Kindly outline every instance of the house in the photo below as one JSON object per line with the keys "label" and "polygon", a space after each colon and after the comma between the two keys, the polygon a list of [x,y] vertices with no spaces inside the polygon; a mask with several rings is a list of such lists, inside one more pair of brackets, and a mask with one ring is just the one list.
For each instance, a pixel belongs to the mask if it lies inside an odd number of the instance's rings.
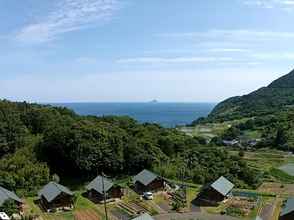
{"label": "house", "polygon": [[141,215],[131,220],[153,220],[155,219],[151,217],[148,213],[145,213]]}
{"label": "house", "polygon": [[73,199],[74,193],[71,191],[66,187],[59,184],[55,182],[50,182],[42,188],[38,193],[40,205],[45,210],[48,212],[55,210],[69,210],[73,208]]}
{"label": "house", "polygon": [[0,220],[10,220],[9,216],[4,212],[0,212]]}
{"label": "house", "polygon": [[15,193],[4,188],[0,186],[0,208],[6,201],[10,200],[14,201],[17,205],[17,206],[21,207],[22,203],[22,201]]}
{"label": "house", "polygon": [[145,192],[152,191],[156,191],[163,190],[165,186],[165,182],[163,178],[157,175],[152,172],[145,169],[144,170],[140,172],[140,173],[133,177],[133,182],[135,186],[135,190],[140,193]]}
{"label": "house", "polygon": [[280,214],[279,220],[293,220],[294,218],[294,198],[289,198],[286,202],[286,204],[284,205]]}
{"label": "house", "polygon": [[223,176],[221,177],[211,184],[204,186],[196,199],[199,202],[204,202],[210,204],[216,204],[220,202],[221,202],[229,197],[230,197],[233,187],[234,189],[234,184],[232,183],[224,177]]}
{"label": "house", "polygon": [[[103,176],[98,176],[93,180],[86,186],[88,197],[92,200],[96,202],[99,202],[103,200],[104,199],[103,184],[104,182],[104,190],[106,195],[106,199],[108,200],[117,198],[121,198],[123,196],[123,192],[121,187],[112,183],[109,179],[105,178],[103,178],[101,177]],[[103,179],[103,183],[102,180],[102,179]]]}

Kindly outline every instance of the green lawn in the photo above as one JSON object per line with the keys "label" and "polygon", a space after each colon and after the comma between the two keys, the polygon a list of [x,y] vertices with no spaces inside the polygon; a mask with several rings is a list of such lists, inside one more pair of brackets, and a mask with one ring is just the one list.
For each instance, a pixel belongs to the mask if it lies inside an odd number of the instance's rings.
{"label": "green lawn", "polygon": [[44,220],[73,220],[74,218],[74,212],[76,211],[89,210],[93,211],[103,219],[104,215],[104,211],[102,205],[96,205],[86,198],[85,198],[80,194],[82,193],[78,191],[76,194],[77,198],[75,203],[75,207],[73,211],[64,212],[56,213],[46,213],[41,211],[38,205],[37,205],[33,202],[38,198],[34,197],[30,197],[26,199],[26,203],[27,207],[25,213],[26,211],[26,215],[37,215],[41,216]]}

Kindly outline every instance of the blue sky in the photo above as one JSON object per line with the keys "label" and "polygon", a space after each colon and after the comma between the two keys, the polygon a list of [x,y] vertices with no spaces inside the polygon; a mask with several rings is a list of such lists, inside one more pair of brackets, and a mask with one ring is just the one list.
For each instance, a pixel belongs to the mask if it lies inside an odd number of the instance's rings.
{"label": "blue sky", "polygon": [[1,98],[13,100],[25,100],[35,102],[70,102],[79,101],[88,102],[92,101],[111,102],[148,101],[154,99],[161,101],[198,102],[217,102],[228,97],[244,94],[264,85],[294,68],[294,0],[169,0],[29,0],[1,0],[0,5],[0,90]]}

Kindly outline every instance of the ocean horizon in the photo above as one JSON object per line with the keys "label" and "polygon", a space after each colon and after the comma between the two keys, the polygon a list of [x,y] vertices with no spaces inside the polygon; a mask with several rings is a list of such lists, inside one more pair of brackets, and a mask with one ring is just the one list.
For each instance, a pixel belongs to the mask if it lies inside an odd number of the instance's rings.
{"label": "ocean horizon", "polygon": [[142,123],[148,122],[149,123],[157,123],[165,127],[172,127],[184,125],[189,124],[198,118],[207,116],[216,104],[217,103],[203,103],[197,102],[194,103],[186,102],[122,102],[69,102],[65,103],[47,103],[54,106],[70,108],[80,115],[84,115],[107,116],[111,115],[118,116],[128,116],[133,118]]}

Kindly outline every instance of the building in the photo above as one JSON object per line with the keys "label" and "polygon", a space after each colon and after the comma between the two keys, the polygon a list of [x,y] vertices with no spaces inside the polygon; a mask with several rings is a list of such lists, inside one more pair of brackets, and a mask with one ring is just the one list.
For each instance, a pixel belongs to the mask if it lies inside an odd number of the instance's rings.
{"label": "building", "polygon": [[239,141],[237,140],[224,140],[222,141],[225,146],[239,146]]}
{"label": "building", "polygon": [[221,177],[211,184],[204,186],[196,199],[198,203],[199,202],[202,203],[202,202],[210,204],[217,204],[220,202],[221,202],[229,197],[230,197],[232,191],[234,187],[234,184],[232,183],[224,177],[223,176]]}
{"label": "building", "polygon": [[282,210],[280,214],[279,220],[293,220],[294,218],[294,198],[289,198],[286,202],[286,203],[282,208]]}
{"label": "building", "polygon": [[163,190],[165,185],[165,182],[163,178],[145,169],[135,176],[133,178],[133,182],[135,186],[135,190],[140,193],[145,192],[152,191],[156,191]]}
{"label": "building", "polygon": [[[104,196],[103,189],[103,184],[104,182],[104,190],[106,195],[106,199],[108,200],[117,198],[121,198],[123,196],[123,192],[121,187],[112,183],[109,179],[106,178],[101,178],[103,177],[101,176],[97,176],[96,178],[89,183],[86,187],[88,196],[91,200],[95,202],[99,202],[103,200]],[[103,179],[103,183],[102,180],[102,179]]]}
{"label": "building", "polygon": [[148,213],[145,213],[141,215],[131,220],[153,220],[155,219],[151,217]]}
{"label": "building", "polygon": [[74,193],[71,191],[66,187],[59,184],[55,182],[50,182],[42,188],[38,193],[40,204],[41,207],[48,212],[58,210],[71,210],[73,207],[73,199]]}
{"label": "building", "polygon": [[6,201],[11,200],[15,202],[19,208],[20,208],[22,204],[22,200],[13,192],[6,189],[0,186],[0,208]]}

